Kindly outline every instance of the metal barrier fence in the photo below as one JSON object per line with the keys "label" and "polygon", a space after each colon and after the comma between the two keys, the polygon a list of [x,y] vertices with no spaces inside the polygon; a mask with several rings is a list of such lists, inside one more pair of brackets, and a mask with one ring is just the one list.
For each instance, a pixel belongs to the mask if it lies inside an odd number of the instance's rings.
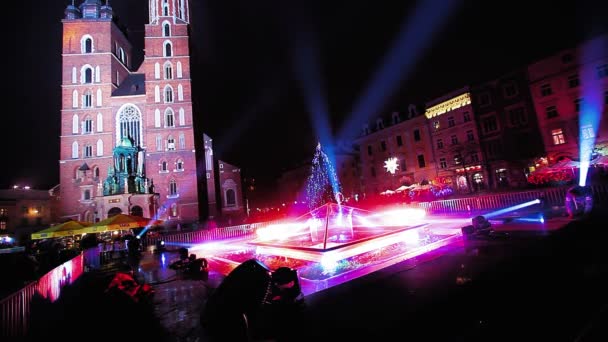
{"label": "metal barrier fence", "polygon": [[[541,198],[550,206],[563,206],[568,187],[561,187],[509,193],[487,194],[474,197],[413,203],[411,205],[425,210],[429,213],[442,213],[493,210],[508,207]],[[228,239],[253,235],[258,228],[282,222],[278,221],[255,223],[182,233],[174,233],[160,237],[146,238],[142,241],[144,246],[153,245],[162,240],[170,244],[177,244],[182,243],[187,244],[198,243],[206,241]],[[594,199],[597,203],[608,202],[608,184],[591,186]]]}
{"label": "metal barrier fence", "polygon": [[242,237],[254,235],[257,229],[277,222],[279,221],[273,221],[271,222],[263,222],[218,228],[182,233],[176,233],[160,236],[145,238],[141,241],[144,247],[154,245],[159,241],[163,241],[168,244],[177,244],[182,243],[187,244],[194,243],[198,243],[206,241],[214,241]]}
{"label": "metal barrier fence", "polygon": [[31,283],[15,293],[3,299],[0,303],[0,329],[0,337],[7,338],[24,337],[27,333],[32,299],[36,294],[51,301],[55,301],[60,296],[61,290],[65,285],[72,283],[82,275],[83,271],[83,253],[55,268],[43,276],[38,280]]}
{"label": "metal barrier fence", "polygon": [[[438,213],[461,212],[492,210],[503,208],[519,204],[541,198],[549,205],[554,206],[563,206],[566,192],[568,187],[541,189],[529,191],[512,193],[489,194],[473,197],[425,202],[412,203],[412,206],[424,209],[429,213]],[[608,201],[608,184],[592,185],[591,190],[596,204]]]}

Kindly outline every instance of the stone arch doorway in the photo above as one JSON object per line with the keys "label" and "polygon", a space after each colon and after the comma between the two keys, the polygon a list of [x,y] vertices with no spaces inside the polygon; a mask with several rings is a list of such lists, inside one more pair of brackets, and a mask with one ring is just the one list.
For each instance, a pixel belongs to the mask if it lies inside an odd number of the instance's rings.
{"label": "stone arch doorway", "polygon": [[143,212],[143,208],[139,206],[136,205],[131,208],[131,215],[134,216],[142,217],[144,216]]}
{"label": "stone arch doorway", "polygon": [[122,213],[122,211],[121,209],[117,207],[112,207],[108,212],[107,218],[112,217]]}

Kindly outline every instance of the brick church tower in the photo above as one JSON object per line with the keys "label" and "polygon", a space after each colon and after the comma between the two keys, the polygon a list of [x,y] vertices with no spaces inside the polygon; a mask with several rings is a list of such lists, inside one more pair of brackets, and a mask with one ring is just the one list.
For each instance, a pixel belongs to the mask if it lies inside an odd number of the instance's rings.
{"label": "brick church tower", "polygon": [[[189,9],[187,0],[149,0],[149,22],[145,27],[145,54],[143,63],[137,67],[132,64],[133,48],[127,37],[114,22],[112,8],[99,0],[86,0],[77,7],[73,3],[66,8],[63,23],[63,44],[61,132],[60,137],[60,190],[62,217],[93,221],[105,218],[109,212],[133,213],[134,202],[139,201],[144,210],[144,214],[160,218],[189,221],[198,219],[198,193],[192,111],[189,45]],[[108,179],[119,171],[120,165],[124,166],[124,178],[142,180],[150,184],[134,187],[126,183],[108,187]],[[121,152],[115,153],[115,149],[130,146],[137,152],[137,165],[119,162]]]}

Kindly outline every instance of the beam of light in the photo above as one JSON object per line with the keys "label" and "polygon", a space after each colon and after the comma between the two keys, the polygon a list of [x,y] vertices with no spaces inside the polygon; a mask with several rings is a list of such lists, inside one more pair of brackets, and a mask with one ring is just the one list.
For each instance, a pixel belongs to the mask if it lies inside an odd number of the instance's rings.
{"label": "beam of light", "polygon": [[256,233],[258,238],[260,241],[277,240],[284,240],[293,237],[302,233],[302,228],[309,227],[316,227],[321,224],[311,221],[304,223],[285,223],[269,225],[269,226],[257,229]]}
{"label": "beam of light", "polygon": [[540,223],[544,223],[544,219],[541,215],[540,217],[534,218],[525,217],[513,219],[517,222],[521,222]]}
{"label": "beam of light", "polygon": [[228,151],[236,144],[243,135],[245,130],[249,129],[255,121],[263,120],[264,116],[269,113],[269,109],[278,101],[284,88],[282,84],[282,80],[276,79],[259,86],[259,93],[251,102],[242,107],[245,109],[238,115],[239,120],[235,120],[231,121],[231,125],[229,130],[222,131],[222,135],[214,141],[214,149],[216,154],[221,155],[226,151]]}
{"label": "beam of light", "polygon": [[330,161],[334,163],[335,159],[332,147],[334,145],[330,125],[324,82],[321,76],[321,63],[318,45],[319,40],[316,36],[316,31],[311,25],[309,20],[304,20],[300,19],[302,11],[298,11],[298,15],[292,15],[288,27],[292,28],[292,58],[294,71],[297,79],[302,90],[312,125],[319,142],[321,143]]}
{"label": "beam of light", "polygon": [[540,200],[539,199],[535,199],[535,200],[527,202],[499,210],[482,215],[487,219],[510,212],[530,206],[535,204],[539,204]]}
{"label": "beam of light", "polygon": [[[582,103],[579,103],[580,108],[579,117],[579,149],[580,166],[579,173],[579,185],[584,186],[586,185],[589,166],[592,156],[598,129],[604,108],[603,93],[602,85],[597,79],[597,70],[592,70],[594,71],[582,73],[581,85],[582,89]],[[594,39],[586,43],[583,49],[583,61],[594,60],[599,56],[604,56],[605,51],[604,38]]]}
{"label": "beam of light", "polygon": [[192,246],[192,243],[188,243],[172,242],[162,241],[164,242],[164,246],[175,246],[184,247],[188,247]]}
{"label": "beam of light", "polygon": [[344,140],[354,132],[359,132],[357,128],[364,122],[368,121],[370,115],[377,113],[402,80],[407,78],[416,62],[423,56],[425,51],[431,46],[435,36],[445,24],[449,15],[456,9],[459,0],[421,0],[418,4],[413,13],[402,25],[399,35],[390,50],[381,63],[372,80],[354,107],[350,119],[343,125],[337,137]]}
{"label": "beam of light", "polygon": [[418,222],[426,216],[426,212],[424,209],[408,208],[406,209],[395,210],[385,211],[380,213],[380,217],[383,225],[388,226],[403,226],[412,225]]}

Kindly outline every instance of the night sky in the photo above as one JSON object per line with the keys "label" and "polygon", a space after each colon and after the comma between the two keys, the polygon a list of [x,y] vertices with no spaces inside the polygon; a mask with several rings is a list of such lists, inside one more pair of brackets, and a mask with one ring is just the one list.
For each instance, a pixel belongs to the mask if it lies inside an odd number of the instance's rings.
{"label": "night sky", "polygon": [[[317,139],[314,132],[295,61],[301,36],[308,37],[307,48],[317,52],[320,84],[330,116],[331,128],[335,134],[349,117],[407,18],[411,15],[414,2],[403,1],[305,0],[278,1],[274,0],[192,0],[193,80],[196,119],[200,120],[205,132],[213,138],[217,157],[241,167],[245,175],[270,179],[296,163],[312,158]],[[445,14],[446,21],[424,53],[406,48],[404,58],[418,57],[411,71],[403,76],[397,87],[385,90],[386,99],[369,113],[370,118],[386,112],[406,110],[409,103],[423,103],[447,92],[477,81],[488,80],[560,49],[570,47],[585,37],[606,31],[608,1],[480,1],[455,1],[454,9]],[[3,54],[5,73],[2,145],[6,154],[0,177],[0,189],[21,183],[44,190],[58,183],[61,48],[61,21],[67,0],[37,1],[10,1],[2,6],[14,23],[11,31],[6,32]],[[110,2],[136,47],[143,46],[143,25],[147,19],[147,0],[115,0]],[[414,30],[421,30],[436,23],[429,21]]]}

